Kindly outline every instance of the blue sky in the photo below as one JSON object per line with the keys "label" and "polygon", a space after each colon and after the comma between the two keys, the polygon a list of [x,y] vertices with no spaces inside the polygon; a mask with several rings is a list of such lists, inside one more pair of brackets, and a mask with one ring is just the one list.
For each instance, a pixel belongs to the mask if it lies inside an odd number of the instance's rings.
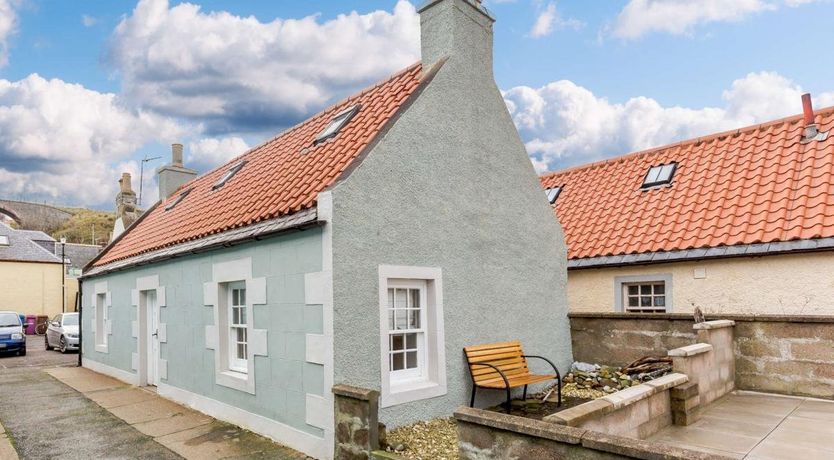
{"label": "blue sky", "polygon": [[[110,208],[120,170],[136,173],[142,155],[167,155],[167,143],[183,141],[187,159],[200,170],[211,168],[340,98],[419,58],[419,30],[413,5],[405,1],[351,1],[197,0],[185,5],[175,0],[114,1],[0,0],[0,98],[0,196]],[[823,0],[628,0],[592,1],[496,0],[484,2],[495,15],[495,77],[536,167],[541,171],[563,168],[707,133],[746,125],[800,112],[799,93],[809,90],[818,106],[834,105],[834,68],[826,58],[826,44],[834,40],[834,2]],[[145,189],[155,189],[150,173]],[[293,46],[294,32],[303,38]]]}

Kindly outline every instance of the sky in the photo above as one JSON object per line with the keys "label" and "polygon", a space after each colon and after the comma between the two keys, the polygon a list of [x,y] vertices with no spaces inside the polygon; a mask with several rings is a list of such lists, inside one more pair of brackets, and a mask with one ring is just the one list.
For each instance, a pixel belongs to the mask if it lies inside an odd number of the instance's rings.
{"label": "sky", "polygon": [[[0,0],[0,197],[111,210],[122,171],[131,172],[137,190],[141,159],[163,157],[145,162],[143,206],[158,199],[152,171],[170,157],[170,143],[184,143],[187,165],[203,172],[221,164],[335,102],[419,60],[419,0],[358,1],[211,0]],[[800,94],[812,92],[816,108],[834,105],[834,67],[827,57],[827,45],[834,40],[834,0],[483,0],[495,17],[495,77],[537,172],[556,170],[702,135],[742,127],[801,112]]]}

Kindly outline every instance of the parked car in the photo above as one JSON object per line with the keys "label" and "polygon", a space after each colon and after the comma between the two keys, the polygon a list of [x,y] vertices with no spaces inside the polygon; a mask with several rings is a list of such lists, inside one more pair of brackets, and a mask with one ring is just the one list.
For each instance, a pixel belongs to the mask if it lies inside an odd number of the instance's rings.
{"label": "parked car", "polygon": [[24,322],[20,320],[20,316],[17,312],[9,311],[0,311],[0,352],[8,353],[15,352],[22,356],[26,355],[26,338],[24,334]]}
{"label": "parked car", "polygon": [[64,313],[55,316],[49,323],[45,336],[45,344],[46,350],[59,349],[63,354],[70,350],[78,350],[79,346],[79,331],[78,322],[79,320],[78,313]]}

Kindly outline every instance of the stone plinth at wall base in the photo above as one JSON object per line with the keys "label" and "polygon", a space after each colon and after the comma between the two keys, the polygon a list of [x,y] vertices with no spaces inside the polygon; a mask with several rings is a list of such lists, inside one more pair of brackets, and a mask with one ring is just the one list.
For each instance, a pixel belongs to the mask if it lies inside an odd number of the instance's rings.
{"label": "stone plinth at wall base", "polygon": [[371,452],[379,449],[379,436],[378,407],[379,391],[339,384],[333,386],[332,390],[335,396],[335,458],[340,460],[355,459],[366,459],[371,458]]}
{"label": "stone plinth at wall base", "polygon": [[673,420],[673,425],[684,426],[691,425],[700,419],[701,412],[700,397],[698,391],[699,387],[696,382],[688,382],[684,384],[671,389],[670,395]]}
{"label": "stone plinth at wall base", "polygon": [[650,442],[542,421],[461,406],[454,414],[457,420],[459,443],[459,452],[461,460],[493,460],[513,458],[526,459],[561,459],[606,460],[618,459],[711,460],[726,459],[726,457],[684,449],[665,444]]}

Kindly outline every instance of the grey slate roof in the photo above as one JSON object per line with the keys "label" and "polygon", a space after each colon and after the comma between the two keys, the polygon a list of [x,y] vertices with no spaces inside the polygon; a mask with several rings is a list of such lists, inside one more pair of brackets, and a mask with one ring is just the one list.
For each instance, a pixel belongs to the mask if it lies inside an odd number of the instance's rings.
{"label": "grey slate roof", "polygon": [[568,269],[574,269],[608,267],[699,260],[717,258],[769,255],[802,252],[810,252],[834,249],[834,237],[824,238],[726,246],[721,246],[709,248],[700,248],[684,250],[609,256],[605,256],[568,260]]}
{"label": "grey slate roof", "polygon": [[[74,269],[83,269],[91,260],[97,256],[102,249],[100,246],[80,244],[65,243],[64,254],[67,259],[68,266]],[[54,243],[54,253],[60,260],[61,254],[61,243]]]}
{"label": "grey slate roof", "polygon": [[20,231],[13,229],[0,221],[0,235],[4,235],[8,237],[9,245],[0,245],[0,261],[44,262],[53,263],[61,263],[61,259],[30,239],[27,234],[27,231]]}

